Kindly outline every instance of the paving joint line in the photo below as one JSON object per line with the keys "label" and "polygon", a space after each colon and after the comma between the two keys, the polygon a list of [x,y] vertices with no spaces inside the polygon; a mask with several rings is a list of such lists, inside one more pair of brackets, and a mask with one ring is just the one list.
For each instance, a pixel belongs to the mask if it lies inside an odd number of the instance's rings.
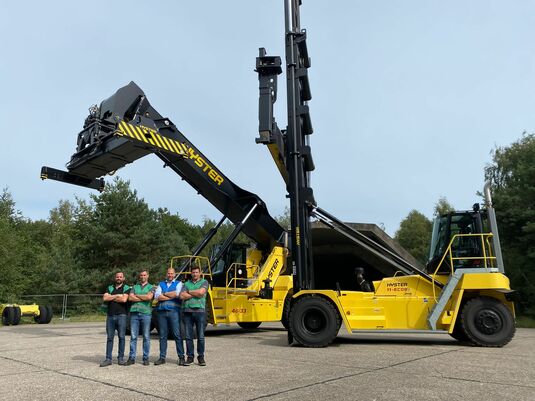
{"label": "paving joint line", "polygon": [[[67,344],[63,346],[56,345],[52,345],[47,347],[39,347],[40,350],[44,350],[50,348],[56,349],[59,348],[63,348],[67,347],[78,346],[94,344],[100,344],[103,342],[101,341],[96,341],[94,342],[88,342],[71,344]],[[24,351],[28,349],[26,348],[11,348],[7,349],[0,349],[0,352],[7,352],[20,351]]]}
{"label": "paving joint line", "polygon": [[0,356],[0,358],[11,361],[20,363],[40,369],[42,369],[41,372],[50,372],[69,377],[100,384],[114,388],[129,391],[140,395],[149,396],[160,400],[169,401],[175,401],[175,400],[159,396],[154,394],[148,393],[128,387],[126,387],[103,381],[69,373],[58,370],[48,368],[44,367],[40,367],[34,364],[16,359],[3,356]]}
{"label": "paving joint line", "polygon": [[332,383],[333,382],[344,379],[358,376],[374,372],[409,363],[424,359],[459,351],[462,349],[456,349],[443,352],[425,356],[420,357],[405,361],[400,362],[385,366],[377,368],[365,370],[366,371],[336,377],[292,388],[273,393],[268,394],[248,399],[247,401],[254,401],[264,399],[283,394],[319,385]]}

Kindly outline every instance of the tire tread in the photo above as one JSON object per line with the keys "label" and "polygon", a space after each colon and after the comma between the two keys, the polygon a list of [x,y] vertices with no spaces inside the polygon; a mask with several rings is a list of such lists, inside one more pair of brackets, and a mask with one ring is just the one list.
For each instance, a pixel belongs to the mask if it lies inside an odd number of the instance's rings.
{"label": "tire tread", "polygon": [[[471,299],[467,301],[462,310],[461,319],[462,328],[470,342],[477,346],[483,347],[496,348],[502,347],[510,342],[514,336],[516,330],[514,318],[508,307],[496,299],[491,297],[483,296],[479,296]],[[477,304],[483,304],[487,303],[489,308],[492,304],[503,312],[504,319],[505,317],[504,325],[510,325],[509,331],[504,338],[494,343],[491,343],[478,337],[477,334],[472,332],[470,319],[468,316],[473,308],[481,307]]]}
{"label": "tire tread", "polygon": [[[335,306],[328,300],[320,296],[310,295],[312,296],[305,296],[298,299],[293,303],[289,316],[289,324],[292,335],[298,342],[307,347],[314,348],[322,348],[328,346],[336,337],[341,324],[341,318]],[[322,340],[317,342],[308,342],[301,334],[296,332],[295,327],[293,327],[296,314],[299,313],[299,309],[303,303],[315,302],[313,301],[318,301],[327,309],[328,313],[335,318],[334,324],[336,329]]]}

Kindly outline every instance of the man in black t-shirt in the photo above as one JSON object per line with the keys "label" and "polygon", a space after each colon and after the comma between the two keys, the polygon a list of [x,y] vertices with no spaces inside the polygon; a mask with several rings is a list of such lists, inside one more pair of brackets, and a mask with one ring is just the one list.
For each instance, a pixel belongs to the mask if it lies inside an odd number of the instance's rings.
{"label": "man in black t-shirt", "polygon": [[128,310],[127,309],[127,302],[130,289],[128,285],[124,284],[125,281],[123,272],[117,272],[115,275],[114,284],[109,286],[103,296],[104,304],[107,308],[106,331],[107,335],[106,354],[106,359],[100,363],[101,368],[112,364],[112,354],[115,331],[117,331],[119,340],[118,349],[118,365],[125,365],[124,357],[126,324]]}

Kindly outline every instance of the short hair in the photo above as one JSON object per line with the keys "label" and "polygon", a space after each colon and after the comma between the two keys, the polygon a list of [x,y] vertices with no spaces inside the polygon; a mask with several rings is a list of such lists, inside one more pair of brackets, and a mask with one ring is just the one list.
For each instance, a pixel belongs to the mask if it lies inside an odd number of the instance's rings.
{"label": "short hair", "polygon": [[191,269],[191,271],[195,270],[199,270],[200,273],[201,269],[199,266],[193,266]]}

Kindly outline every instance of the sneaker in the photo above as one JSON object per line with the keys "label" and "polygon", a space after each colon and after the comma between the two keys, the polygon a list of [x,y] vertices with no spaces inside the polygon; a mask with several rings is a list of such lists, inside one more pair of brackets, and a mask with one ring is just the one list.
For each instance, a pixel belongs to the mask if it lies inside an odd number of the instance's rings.
{"label": "sneaker", "polygon": [[145,366],[149,366],[150,362],[149,364],[149,360],[143,360],[143,365]]}
{"label": "sneaker", "polygon": [[201,366],[206,366],[206,362],[205,361],[204,356],[199,356],[198,359],[198,364]]}
{"label": "sneaker", "polygon": [[154,362],[154,365],[161,365],[166,363],[166,360],[162,358],[159,358],[158,360]]}
{"label": "sneaker", "polygon": [[185,358],[183,357],[179,357],[178,364],[180,366],[186,366],[185,363]]}
{"label": "sneaker", "polygon": [[118,361],[118,365],[124,366],[125,364],[126,366],[126,363],[124,359],[119,359]]}
{"label": "sneaker", "polygon": [[107,359],[103,361],[102,361],[99,366],[102,367],[104,367],[112,365],[112,361]]}
{"label": "sneaker", "polygon": [[129,366],[135,364],[135,360],[130,358],[129,358],[124,365],[127,366]]}
{"label": "sneaker", "polygon": [[194,361],[194,357],[192,357],[188,356],[185,362],[184,366],[188,366],[192,364]]}

